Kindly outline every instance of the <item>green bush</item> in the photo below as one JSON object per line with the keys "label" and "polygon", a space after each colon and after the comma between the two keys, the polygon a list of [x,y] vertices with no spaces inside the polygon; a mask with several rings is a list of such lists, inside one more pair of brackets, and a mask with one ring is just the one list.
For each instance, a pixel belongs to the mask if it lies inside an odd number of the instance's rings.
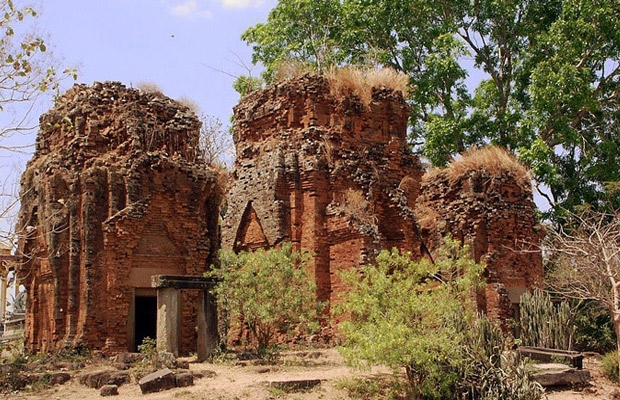
{"label": "green bush", "polygon": [[483,316],[480,316],[467,326],[461,347],[463,364],[460,368],[460,374],[458,382],[458,392],[463,394],[463,398],[481,400],[509,399],[522,400],[534,400],[543,399],[544,390],[537,382],[530,381],[524,362],[504,351],[505,340],[500,327]]}
{"label": "green bush", "polygon": [[575,333],[574,346],[577,351],[593,351],[602,354],[615,350],[616,346],[616,336],[608,309],[604,308],[596,301],[591,300],[582,302],[576,309],[575,320],[576,329]]}
{"label": "green bush", "polygon": [[252,252],[241,252],[237,255],[232,251],[220,250],[220,267],[212,271],[209,275],[219,277],[221,281],[214,291],[218,299],[219,305],[231,321],[239,321],[245,325],[256,342],[259,355],[263,356],[268,355],[268,350],[273,349],[271,345],[278,334],[287,333],[294,329],[318,329],[318,318],[320,307],[316,300],[316,286],[314,280],[304,264],[308,261],[308,254],[293,250],[291,243],[283,243],[280,249],[260,250]]}
{"label": "green bush", "polygon": [[413,261],[409,253],[401,254],[396,250],[380,252],[375,265],[365,265],[360,272],[353,269],[340,274],[351,290],[344,295],[344,301],[340,309],[351,317],[340,326],[345,342],[341,350],[346,360],[357,366],[377,364],[386,365],[396,370],[404,367],[413,398],[428,398],[435,399],[448,398],[454,391],[458,375],[453,365],[454,360],[459,360],[459,344],[463,336],[456,322],[471,317],[473,308],[473,294],[480,282],[483,265],[475,263],[468,255],[469,251],[454,241],[447,239],[433,265],[428,260]]}
{"label": "green bush", "polygon": [[413,399],[501,399],[536,400],[542,398],[543,391],[540,385],[530,381],[523,365],[515,360],[504,357],[504,339],[500,327],[475,314],[475,291],[481,287],[481,276],[484,266],[473,261],[469,256],[469,249],[448,238],[435,258],[435,265],[426,260],[412,261],[410,254],[401,254],[396,250],[380,252],[375,265],[364,266],[360,271],[346,271],[341,274],[350,289],[339,309],[350,317],[340,326],[345,341],[341,351],[347,361],[355,366],[387,365],[396,371],[405,370],[410,394]]}
{"label": "green bush", "polygon": [[614,350],[609,352],[604,355],[601,361],[601,366],[603,374],[616,383],[620,383],[619,379],[620,371],[618,359],[618,352]]}

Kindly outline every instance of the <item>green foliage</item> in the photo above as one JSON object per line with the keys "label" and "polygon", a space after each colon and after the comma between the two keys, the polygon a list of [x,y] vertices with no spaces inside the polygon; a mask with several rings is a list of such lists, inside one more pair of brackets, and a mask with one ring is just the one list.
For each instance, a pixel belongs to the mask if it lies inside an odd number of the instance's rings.
{"label": "green foliage", "polygon": [[463,361],[459,368],[458,392],[467,394],[467,399],[478,399],[482,400],[507,399],[534,400],[543,398],[544,392],[539,384],[530,380],[527,371],[524,361],[518,359],[517,355],[504,352],[504,339],[501,328],[481,315],[468,326],[464,326],[464,340],[460,347]]}
{"label": "green foliage", "polygon": [[601,369],[604,375],[614,382],[619,383],[620,370],[617,351],[612,351],[605,354],[601,360]]}
{"label": "green foliage", "polygon": [[564,350],[571,350],[573,337],[575,330],[570,307],[567,301],[563,301],[556,305],[552,302],[549,294],[537,289],[532,292],[527,292],[522,295],[520,301],[520,339],[522,344],[526,346],[543,347]]}
{"label": "green foliage", "polygon": [[157,354],[156,346],[156,339],[151,338],[149,337],[145,337],[142,342],[142,343],[137,346],[138,350],[138,352],[144,355],[144,356],[151,357]]}
{"label": "green foliage", "polygon": [[602,354],[606,353],[615,349],[617,341],[610,315],[608,310],[595,301],[584,301],[576,310],[574,320],[576,328],[574,338],[574,346],[577,351],[593,351]]}
{"label": "green foliage", "polygon": [[[20,6],[9,0],[1,0],[0,5],[0,31],[4,31],[4,36],[0,37],[0,111],[15,103],[31,101],[44,92],[57,89],[60,78],[47,51],[47,47],[42,37],[23,31],[30,28],[29,24],[31,20],[37,17],[37,13],[33,8]],[[63,75],[77,78],[75,70],[67,69],[63,71]],[[9,131],[22,127],[4,127],[0,133],[0,137]]]}
{"label": "green foliage", "polygon": [[9,393],[17,391],[23,389],[26,385],[27,381],[23,373],[23,368],[18,364],[9,364],[0,369],[0,393]]}
{"label": "green foliage", "polygon": [[448,239],[434,265],[424,259],[418,262],[413,261],[409,253],[401,254],[395,249],[391,251],[382,251],[377,258],[376,265],[366,265],[359,271],[354,270],[344,271],[341,276],[351,289],[344,297],[342,311],[350,315],[349,319],[340,326],[345,341],[342,350],[344,357],[353,365],[383,364],[395,369],[404,368],[414,397],[442,398],[451,393],[458,376],[451,366],[452,361],[459,358],[459,344],[462,336],[455,321],[471,318],[473,293],[480,283],[480,276],[484,267],[469,258],[467,249]]}
{"label": "green foliage", "polygon": [[397,380],[392,377],[383,377],[361,378],[347,378],[339,380],[335,384],[336,388],[346,390],[349,397],[353,398],[366,400],[371,399],[396,400],[403,399],[406,392],[402,386],[402,382]]}
{"label": "green foliage", "polygon": [[283,243],[281,248],[268,250],[260,249],[253,252],[243,251],[236,255],[233,251],[222,250],[219,254],[221,266],[213,271],[210,275],[218,277],[222,280],[215,290],[221,308],[225,309],[231,321],[241,321],[249,330],[253,338],[257,341],[259,354],[264,354],[278,333],[287,333],[293,329],[312,329],[318,327],[317,320],[320,308],[316,301],[316,285],[305,265],[308,260],[308,254],[293,250],[291,243]]}
{"label": "green foliage", "polygon": [[233,83],[234,90],[238,92],[242,97],[252,92],[261,88],[263,84],[263,79],[249,76],[238,76]]}
{"label": "green foliage", "polygon": [[[241,38],[253,47],[253,61],[265,64],[268,83],[279,64],[293,60],[312,65],[320,73],[330,66],[349,64],[361,66],[388,66],[411,76],[410,103],[412,107],[410,138],[412,144],[434,165],[445,165],[453,155],[471,147],[490,143],[507,148],[532,168],[536,181],[550,189],[549,201],[555,213],[563,207],[571,210],[584,202],[603,209],[605,200],[616,208],[620,206],[620,196],[614,196],[612,188],[620,182],[620,131],[616,122],[620,114],[620,35],[617,28],[620,24],[620,3],[615,0],[498,0],[463,1],[451,0],[280,0],[269,15],[268,20],[246,30]],[[476,88],[469,89],[466,84],[469,73],[465,66],[472,59],[474,68],[483,78]]]}
{"label": "green foliage", "polygon": [[142,377],[145,373],[149,373],[165,367],[174,368],[176,364],[176,359],[171,353],[161,352],[157,351],[157,343],[155,338],[145,337],[140,345],[138,345],[138,351],[142,356],[140,362],[132,367],[133,373],[138,377]]}
{"label": "green foliage", "polygon": [[[436,399],[453,398],[454,393],[461,393],[469,399],[490,399],[505,398],[529,400],[542,398],[542,388],[529,380],[523,364],[503,356],[504,338],[500,328],[475,313],[475,291],[481,287],[481,276],[484,266],[473,261],[469,256],[469,249],[448,237],[439,251],[434,265],[424,259],[415,263],[409,254],[401,254],[396,250],[380,252],[375,265],[366,265],[359,271],[344,271],[341,276],[351,289],[345,296],[341,309],[350,318],[340,326],[345,342],[341,350],[346,360],[355,366],[386,365],[396,370],[405,369],[410,395],[414,398]],[[364,390],[373,391],[378,390],[377,385],[366,385]]]}
{"label": "green foliage", "polygon": [[263,62],[267,69],[265,75],[267,82],[271,82],[277,66],[284,61],[296,61],[309,62],[317,71],[325,72],[328,67],[338,63],[339,59],[338,42],[340,23],[342,17],[340,0],[283,0],[278,2],[275,8],[270,12],[267,23],[260,23],[246,30],[242,35],[242,39],[253,44],[253,62]]}

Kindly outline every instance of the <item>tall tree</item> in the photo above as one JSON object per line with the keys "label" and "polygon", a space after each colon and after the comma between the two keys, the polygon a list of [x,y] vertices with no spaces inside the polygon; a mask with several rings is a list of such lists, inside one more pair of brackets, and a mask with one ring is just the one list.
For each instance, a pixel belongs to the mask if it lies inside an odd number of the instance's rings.
{"label": "tall tree", "polygon": [[[246,30],[242,38],[254,46],[254,61],[263,63],[270,72],[280,63],[293,59],[309,61],[322,71],[326,66],[347,63],[369,66],[390,66],[409,75],[411,79],[410,102],[412,109],[410,137],[412,145],[434,165],[444,165],[456,154],[472,146],[490,143],[506,147],[532,167],[537,183],[549,188],[548,202],[557,210],[586,202],[599,206],[619,180],[620,156],[618,152],[617,103],[618,84],[620,3],[613,0],[594,1],[590,0],[350,0],[336,1],[280,0],[269,16],[269,21]],[[307,27],[318,26],[323,28],[320,63],[315,55],[299,49],[315,48],[316,36],[311,29],[297,29],[300,23]],[[467,80],[472,71],[483,78],[472,91]],[[296,9],[313,11],[295,13]]]}

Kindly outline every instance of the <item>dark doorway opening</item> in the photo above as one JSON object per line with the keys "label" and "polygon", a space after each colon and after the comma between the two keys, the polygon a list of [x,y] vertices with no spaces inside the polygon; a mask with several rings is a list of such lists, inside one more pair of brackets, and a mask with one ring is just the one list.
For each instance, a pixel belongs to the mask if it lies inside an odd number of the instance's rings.
{"label": "dark doorway opening", "polygon": [[134,351],[137,351],[137,347],[143,342],[144,338],[148,337],[152,339],[156,339],[157,307],[157,296],[135,296],[135,347]]}

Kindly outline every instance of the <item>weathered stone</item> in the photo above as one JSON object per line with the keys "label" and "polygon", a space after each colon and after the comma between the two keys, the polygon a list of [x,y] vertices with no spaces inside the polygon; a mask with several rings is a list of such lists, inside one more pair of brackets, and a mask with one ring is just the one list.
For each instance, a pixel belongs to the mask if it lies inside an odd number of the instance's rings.
{"label": "weathered stone", "polygon": [[175,375],[176,382],[176,386],[179,387],[184,387],[193,386],[194,384],[194,377],[195,376],[190,373],[179,373]]}
{"label": "weathered stone", "polygon": [[333,95],[329,80],[323,77],[308,75],[278,83],[246,96],[235,108],[235,129],[233,135],[237,154],[222,232],[222,246],[236,250],[248,250],[275,246],[284,241],[310,251],[319,300],[335,304],[345,288],[337,273],[373,260],[379,250],[395,247],[410,252],[416,258],[431,257],[441,237],[449,234],[469,245],[477,261],[484,261],[487,266],[487,289],[478,298],[479,308],[495,318],[505,320],[512,317],[514,306],[525,289],[542,285],[542,262],[531,186],[527,171],[512,159],[503,165],[492,157],[486,166],[455,162],[445,170],[425,172],[418,158],[410,152],[406,137],[409,109],[400,92],[374,88],[370,105],[364,105],[352,94],[346,97]]}
{"label": "weathered stone", "polygon": [[105,385],[115,385],[120,386],[125,383],[129,383],[131,381],[131,377],[129,373],[124,371],[97,371],[83,374],[78,377],[78,381],[82,384],[88,387],[98,389]]}
{"label": "weathered stone", "polygon": [[168,368],[164,368],[148,375],[140,379],[138,383],[143,394],[162,391],[171,389],[176,386],[175,374]]}
{"label": "weathered stone", "polygon": [[460,160],[454,161],[446,168],[430,170],[422,179],[421,194],[417,200],[416,210],[421,234],[431,252],[440,244],[440,238],[448,234],[469,246],[474,260],[484,262],[486,266],[485,277],[487,284],[485,290],[478,297],[478,307],[492,318],[503,322],[519,316],[514,315],[521,294],[532,287],[542,287],[543,279],[542,258],[540,248],[542,233],[537,224],[536,207],[533,200],[530,176],[526,169],[503,150],[491,147],[464,154]]}
{"label": "weathered stone", "polygon": [[568,351],[538,347],[520,346],[518,349],[518,353],[520,357],[526,357],[532,360],[544,363],[550,363],[554,361],[559,361],[569,363],[573,367],[579,369],[583,369],[583,360],[584,356],[583,353],[575,351]]}
{"label": "weathered stone", "polygon": [[120,388],[116,385],[105,385],[101,387],[100,391],[100,395],[105,397],[106,396],[114,396],[119,394],[118,388]]}
{"label": "weathered stone", "polygon": [[[55,107],[41,117],[36,151],[22,178],[21,207],[18,230],[22,234],[18,252],[24,255],[17,272],[28,291],[25,344],[32,351],[46,351],[70,345],[82,345],[108,353],[134,351],[143,338],[134,337],[136,297],[156,295],[150,281],[152,275],[202,275],[210,264],[214,263],[219,243],[218,215],[222,195],[217,171],[206,166],[198,154],[200,121],[187,107],[158,93],[146,93],[109,82],[95,84],[91,87],[76,85],[57,101]],[[183,292],[181,313],[184,324],[179,335],[179,352],[186,353],[196,350],[196,292]]]}
{"label": "weathered stone", "polygon": [[110,357],[111,361],[130,365],[135,363],[141,360],[144,356],[139,353],[135,353],[123,352]]}
{"label": "weathered stone", "polygon": [[51,373],[49,377],[49,383],[52,385],[61,385],[65,383],[70,380],[71,380],[71,374],[70,374],[66,372],[54,372],[56,373]]}
{"label": "weathered stone", "polygon": [[541,386],[546,387],[573,386],[584,386],[588,384],[590,379],[590,372],[587,370],[580,370],[568,367],[562,364],[537,364],[536,367],[538,371],[531,375],[532,380],[538,382]]}
{"label": "weathered stone", "polygon": [[272,381],[268,383],[269,387],[275,388],[289,392],[304,391],[315,387],[321,384],[321,379],[303,379],[301,380],[292,380],[276,381]]}
{"label": "weathered stone", "polygon": [[208,378],[212,378],[216,376],[217,375],[215,371],[207,370],[203,370],[199,371],[192,371],[192,373],[196,379]]}
{"label": "weathered stone", "polygon": [[337,272],[372,260],[380,249],[395,247],[410,249],[417,258],[421,256],[421,241],[416,231],[413,213],[405,214],[393,196],[403,196],[403,190],[398,188],[403,179],[412,180],[411,193],[416,192],[423,172],[420,162],[408,149],[406,134],[409,109],[401,93],[383,89],[374,90],[372,103],[367,108],[352,96],[342,99],[332,96],[327,78],[308,75],[296,80],[282,82],[246,96],[235,109],[235,129],[233,133],[237,155],[222,233],[223,246],[237,250],[251,250],[261,247],[271,247],[286,240],[310,252],[320,301],[335,303],[344,287]]}

